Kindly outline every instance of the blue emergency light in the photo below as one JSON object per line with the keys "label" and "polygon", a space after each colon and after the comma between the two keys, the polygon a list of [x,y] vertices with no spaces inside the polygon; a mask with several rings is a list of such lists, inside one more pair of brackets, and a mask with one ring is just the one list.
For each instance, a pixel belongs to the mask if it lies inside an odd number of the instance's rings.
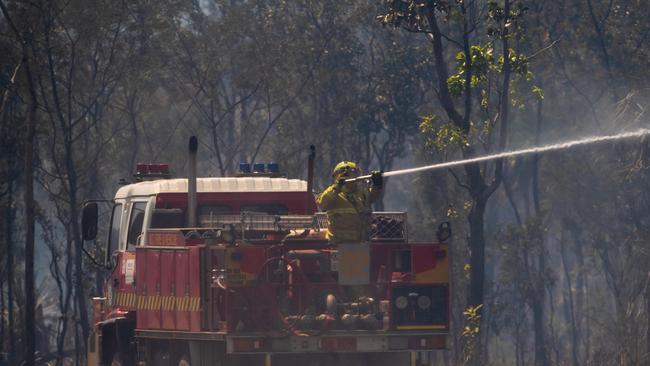
{"label": "blue emergency light", "polygon": [[279,164],[275,162],[269,162],[267,165],[267,171],[270,173],[279,173]]}
{"label": "blue emergency light", "polygon": [[247,163],[240,163],[239,165],[239,169],[241,173],[250,173],[251,171],[251,164]]}
{"label": "blue emergency light", "polygon": [[265,164],[263,163],[254,163],[253,166],[253,172],[258,173],[264,173],[265,171]]}

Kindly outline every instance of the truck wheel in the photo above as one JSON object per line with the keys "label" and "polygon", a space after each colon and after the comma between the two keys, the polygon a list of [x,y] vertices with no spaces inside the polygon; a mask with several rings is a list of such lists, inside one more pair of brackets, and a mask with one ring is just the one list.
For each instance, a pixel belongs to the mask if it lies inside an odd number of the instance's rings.
{"label": "truck wheel", "polygon": [[124,362],[122,361],[123,359],[120,354],[116,352],[113,356],[110,366],[125,366]]}
{"label": "truck wheel", "polygon": [[171,366],[172,364],[172,360],[168,351],[159,348],[156,350],[154,350],[153,359],[152,365],[161,366]]}
{"label": "truck wheel", "polygon": [[184,356],[181,356],[178,362],[178,366],[191,366],[190,358],[186,355],[182,355]]}

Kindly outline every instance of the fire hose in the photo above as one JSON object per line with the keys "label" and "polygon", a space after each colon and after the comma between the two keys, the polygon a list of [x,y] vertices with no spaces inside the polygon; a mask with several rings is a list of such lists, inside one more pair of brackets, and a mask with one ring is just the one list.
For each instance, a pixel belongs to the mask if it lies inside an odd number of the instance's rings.
{"label": "fire hose", "polygon": [[[382,173],[383,177],[397,176],[401,175],[410,174],[426,171],[442,169],[488,161],[512,157],[536,154],[572,148],[580,146],[626,139],[642,137],[650,133],[650,129],[641,129],[631,132],[625,132],[613,135],[606,135],[587,137],[559,143],[515,150],[471,158],[411,168],[396,170]],[[370,179],[372,175],[365,175],[354,178],[346,179],[345,182],[352,182]]]}

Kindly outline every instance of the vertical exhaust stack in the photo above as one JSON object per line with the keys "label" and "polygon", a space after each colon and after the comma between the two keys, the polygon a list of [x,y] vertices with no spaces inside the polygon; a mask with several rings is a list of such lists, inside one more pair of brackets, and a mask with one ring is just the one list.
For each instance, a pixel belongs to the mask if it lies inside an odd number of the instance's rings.
{"label": "vertical exhaust stack", "polygon": [[310,204],[312,200],[313,189],[314,171],[314,162],[316,154],[314,145],[310,145],[310,153],[308,159],[308,164],[307,187],[306,215],[310,212]]}
{"label": "vertical exhaust stack", "polygon": [[197,210],[197,164],[196,160],[197,156],[198,142],[196,136],[192,136],[189,141],[189,150],[188,173],[188,227],[197,227],[197,216],[196,218]]}

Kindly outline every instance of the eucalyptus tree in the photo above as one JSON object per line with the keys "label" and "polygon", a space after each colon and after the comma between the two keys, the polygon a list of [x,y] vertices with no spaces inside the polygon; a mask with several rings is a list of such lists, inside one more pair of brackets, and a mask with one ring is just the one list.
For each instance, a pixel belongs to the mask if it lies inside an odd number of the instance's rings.
{"label": "eucalyptus tree", "polygon": [[72,330],[75,341],[77,362],[81,361],[85,352],[84,346],[90,330],[88,313],[84,253],[79,224],[80,199],[97,188],[88,180],[96,171],[103,146],[112,138],[100,133],[106,109],[123,71],[128,62],[122,37],[127,21],[125,9],[108,2],[96,1],[90,4],[54,2],[39,3],[25,8],[36,19],[30,32],[35,41],[30,45],[30,51],[34,56],[35,87],[42,112],[38,132],[42,140],[39,150],[42,161],[39,167],[39,183],[49,196],[60,224],[66,234],[64,263],[55,263],[65,265],[67,283],[62,289],[65,293],[60,304],[61,320],[58,330],[58,352],[62,355],[70,320],[74,320]]}
{"label": "eucalyptus tree", "polygon": [[[504,150],[507,142],[510,105],[513,101],[512,94],[518,80],[531,79],[527,58],[513,49],[523,21],[524,6],[521,2],[507,0],[503,2],[489,1],[409,1],[391,0],[385,2],[385,12],[378,17],[381,23],[424,35],[430,40],[433,57],[431,65],[436,75],[436,96],[444,117],[433,115],[423,121],[422,130],[429,135],[431,144],[439,148],[457,147],[465,158],[476,156],[483,151]],[[466,189],[471,201],[467,215],[469,227],[469,265],[470,281],[468,295],[468,304],[471,309],[480,309],[484,303],[485,253],[484,216],[488,200],[501,184],[503,176],[503,160],[487,165],[469,164],[464,167],[465,178],[457,182]],[[450,67],[455,61],[455,68]]]}

